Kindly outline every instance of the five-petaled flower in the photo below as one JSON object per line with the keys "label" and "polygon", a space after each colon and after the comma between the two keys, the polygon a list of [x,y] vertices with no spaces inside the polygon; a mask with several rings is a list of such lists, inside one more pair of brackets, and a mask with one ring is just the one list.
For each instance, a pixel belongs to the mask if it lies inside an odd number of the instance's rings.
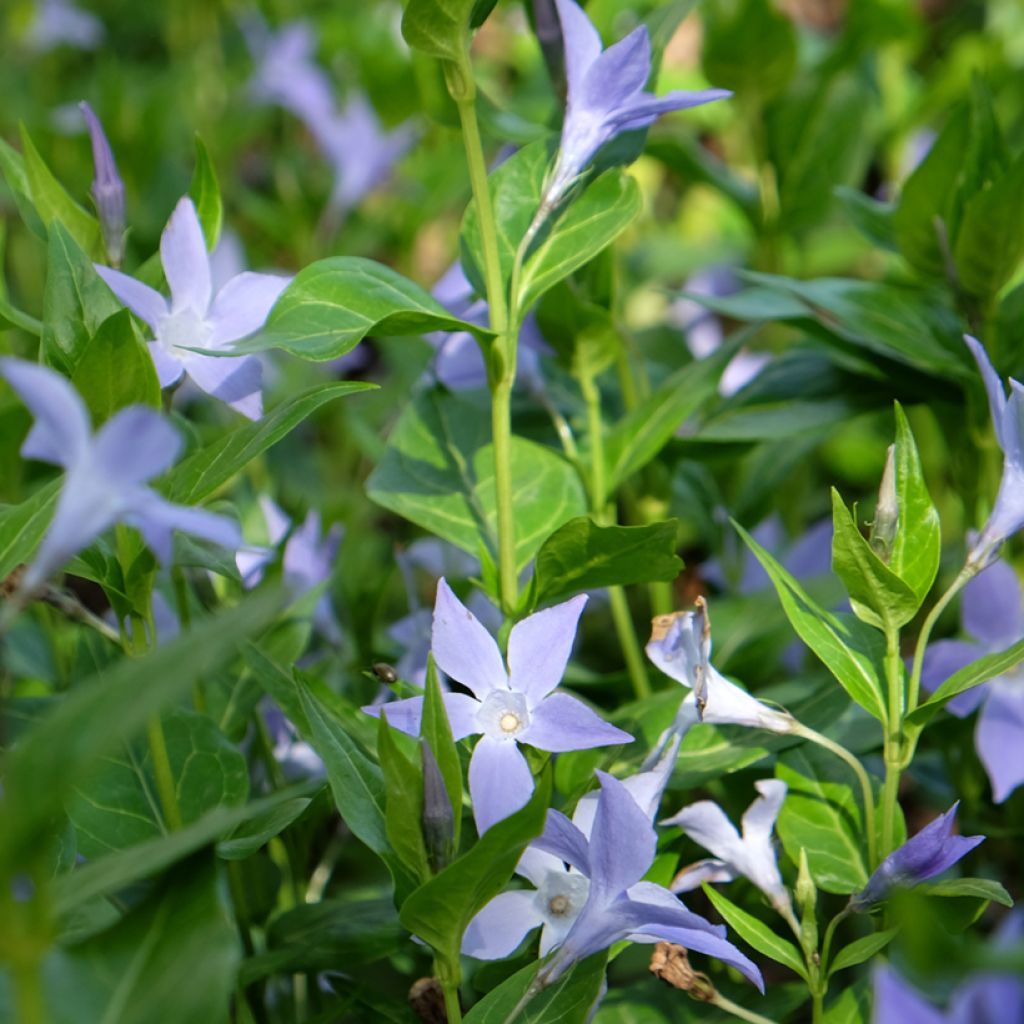
{"label": "five-petaled flower", "polygon": [[697,92],[675,91],[659,97],[643,89],[651,73],[651,46],[646,26],[640,26],[619,42],[604,50],[600,36],[584,11],[574,0],[556,0],[563,35],[568,96],[557,163],[545,190],[543,208],[550,209],[556,205],[600,148],[621,132],[649,127],[662,114],[699,105],[731,96],[728,90],[710,89]]}
{"label": "five-petaled flower", "polygon": [[742,874],[767,895],[773,906],[787,917],[791,912],[790,896],[782,881],[772,841],[773,828],[787,793],[787,785],[780,780],[766,779],[755,783],[759,796],[746,811],[742,820],[742,837],[718,805],[710,801],[700,801],[684,808],[675,815],[660,822],[663,826],[674,825],[682,829],[690,838],[714,854],[714,858],[702,860],[684,869],[671,881],[670,890],[677,893],[698,888],[704,881],[719,882],[730,881]]}
{"label": "five-petaled flower", "polygon": [[691,690],[682,702],[676,724],[677,729],[683,729],[695,720],[713,724],[731,724],[760,728],[782,734],[792,733],[797,724],[790,714],[769,707],[723,677],[709,662],[711,646],[709,622],[705,600],[698,599],[696,611],[658,616],[652,622],[652,633],[645,650],[651,661],[664,673]]}
{"label": "five-petaled flower", "polygon": [[259,330],[290,278],[247,271],[237,275],[214,294],[211,279],[210,260],[196,209],[191,199],[184,196],[178,203],[162,235],[160,245],[161,260],[171,295],[170,303],[160,293],[124,273],[99,265],[95,268],[117,297],[152,329],[154,339],[149,345],[161,386],[168,387],[187,374],[199,388],[220,399],[253,420],[262,414],[261,364],[257,356],[231,357],[230,344]]}
{"label": "five-petaled flower", "polygon": [[948,811],[938,817],[886,857],[872,875],[864,889],[850,900],[854,909],[862,910],[885,899],[892,889],[912,887],[946,871],[984,840],[984,836],[962,836],[953,834],[952,830],[959,800]]}
{"label": "five-petaled flower", "polygon": [[93,435],[87,410],[77,392],[62,375],[41,366],[13,358],[0,359],[0,372],[18,393],[36,419],[21,449],[23,456],[64,466],[66,474],[54,516],[21,585],[30,593],[113,524],[122,523],[138,528],[160,562],[169,562],[172,552],[172,531],[177,529],[234,549],[241,541],[239,528],[231,519],[202,510],[170,503],[144,484],[174,463],[181,446],[181,438],[168,421],[152,409],[137,405],[122,408]]}
{"label": "five-petaled flower", "polygon": [[[550,809],[544,832],[532,845],[566,863],[578,872],[564,877],[575,880],[571,886],[540,888],[538,898],[547,901],[547,918],[561,914],[572,919],[553,956],[542,968],[535,984],[540,986],[552,983],[577,962],[623,939],[638,943],[675,942],[690,950],[713,956],[733,966],[763,991],[760,970],[726,939],[724,927],[714,925],[689,910],[664,887],[642,880],[653,862],[657,845],[656,833],[649,817],[622,783],[604,772],[597,772],[601,787],[589,837],[562,813]],[[541,921],[529,921],[520,900],[518,920],[508,925],[522,935]],[[479,936],[481,923],[478,916],[475,931]]]}
{"label": "five-petaled flower", "polygon": [[996,437],[1004,455],[1003,472],[992,511],[983,529],[971,545],[968,554],[968,564],[981,569],[991,562],[1002,543],[1024,526],[1024,385],[1011,378],[1009,398],[981,343],[971,336],[964,337],[979,366],[988,396]]}
{"label": "five-petaled flower", "polygon": [[[526,805],[534,787],[533,776],[518,743],[525,743],[555,753],[633,741],[629,734],[603,721],[594,711],[567,693],[555,692],[567,665],[586,596],[582,594],[560,605],[535,613],[514,625],[508,638],[508,668],[494,639],[440,578],[433,617],[432,648],[437,667],[472,693],[446,693],[443,698],[455,739],[481,733],[469,765],[469,787],[479,833]],[[383,707],[391,725],[414,736],[419,734],[424,698],[415,697],[363,709],[378,717]]]}

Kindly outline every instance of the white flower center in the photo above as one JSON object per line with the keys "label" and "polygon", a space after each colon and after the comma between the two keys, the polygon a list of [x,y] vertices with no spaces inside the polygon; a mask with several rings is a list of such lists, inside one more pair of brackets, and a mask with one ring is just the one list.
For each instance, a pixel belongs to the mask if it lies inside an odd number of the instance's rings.
{"label": "white flower center", "polygon": [[476,714],[477,721],[483,733],[493,739],[504,740],[513,740],[527,728],[530,718],[524,694],[496,689],[487,694]]}
{"label": "white flower center", "polygon": [[207,348],[212,330],[207,321],[189,308],[167,314],[157,322],[156,340],[170,355],[180,356],[175,350],[183,348]]}
{"label": "white flower center", "polygon": [[548,872],[537,893],[538,908],[550,924],[558,926],[559,931],[566,928],[579,914],[586,903],[589,894],[590,882],[584,875],[574,871],[553,870]]}

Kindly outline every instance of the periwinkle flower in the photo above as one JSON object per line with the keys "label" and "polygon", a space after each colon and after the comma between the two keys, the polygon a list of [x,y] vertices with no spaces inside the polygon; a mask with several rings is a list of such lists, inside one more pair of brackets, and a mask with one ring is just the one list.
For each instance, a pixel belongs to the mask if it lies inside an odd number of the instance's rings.
{"label": "periwinkle flower", "polygon": [[[438,667],[472,693],[447,693],[442,695],[455,739],[482,733],[474,749],[469,766],[469,787],[479,833],[526,805],[534,788],[532,773],[518,744],[527,743],[543,751],[555,753],[633,741],[630,735],[602,720],[594,711],[567,693],[555,691],[565,671],[586,597],[582,595],[534,614],[513,625],[508,642],[508,668],[496,642],[479,621],[456,597],[443,577],[438,584],[433,620],[432,649]],[[419,734],[424,698],[415,697],[363,709],[376,717],[384,707],[391,725],[414,736]]]}
{"label": "periwinkle flower", "polygon": [[186,374],[200,389],[225,402],[250,419],[258,419],[262,413],[261,364],[257,356],[232,357],[230,344],[259,330],[290,278],[243,271],[214,293],[211,278],[210,260],[195,205],[189,197],[183,197],[178,203],[161,237],[160,254],[171,296],[170,303],[160,293],[124,273],[97,264],[95,268],[117,297],[150,327],[155,339],[148,344],[162,388],[170,386]]}
{"label": "periwinkle flower", "polygon": [[967,564],[980,569],[991,562],[1002,543],[1024,526],[1024,385],[1011,378],[1009,398],[981,343],[969,335],[965,335],[965,340],[979,366],[987,392],[997,440],[1004,454],[1003,473],[992,511],[984,527],[969,549]]}
{"label": "periwinkle flower", "polygon": [[94,15],[82,10],[71,0],[36,0],[36,11],[27,31],[26,42],[30,49],[40,53],[52,50],[62,45],[84,50],[93,50],[99,46],[105,34],[104,24]]}
{"label": "periwinkle flower", "polygon": [[638,943],[675,942],[690,950],[713,956],[733,966],[763,991],[760,970],[726,939],[725,927],[714,925],[689,910],[664,887],[642,880],[654,860],[657,844],[654,826],[623,784],[606,773],[597,772],[601,787],[589,838],[559,811],[549,810],[544,833],[532,845],[576,868],[573,884],[524,895],[531,905],[522,900],[506,905],[500,924],[522,935],[543,922],[537,902],[546,902],[548,916],[560,914],[571,919],[552,958],[543,966],[535,983],[538,987],[554,982],[577,962],[623,939]]}
{"label": "periwinkle flower", "polygon": [[792,733],[797,724],[790,714],[769,707],[723,677],[709,662],[711,645],[709,624],[705,600],[699,598],[697,611],[680,612],[659,616],[652,620],[652,633],[645,650],[651,661],[664,673],[692,690],[682,701],[677,727],[695,718],[706,723],[739,725],[764,729],[781,734]]}
{"label": "periwinkle flower", "polygon": [[[963,629],[973,640],[941,640],[929,645],[924,657],[921,681],[925,689],[934,690],[955,672],[985,655],[1002,651],[1024,638],[1024,612],[1020,582],[1015,571],[1004,561],[997,559],[965,586],[961,603],[961,621]],[[965,717],[980,707],[975,734],[975,747],[989,778],[994,801],[1001,804],[1024,780],[1024,667],[1019,666],[959,694],[946,703],[946,709],[958,717]]]}
{"label": "periwinkle flower", "polygon": [[99,120],[89,104],[84,101],[78,105],[86,122],[93,154],[94,174],[91,190],[98,214],[106,253],[111,265],[118,267],[124,254],[125,213],[125,190],[123,182],[119,175],[113,153]]}
{"label": "periwinkle flower", "polygon": [[962,836],[953,834],[954,819],[959,805],[958,800],[948,811],[938,817],[886,857],[872,875],[864,889],[850,901],[854,909],[862,910],[885,899],[893,888],[908,888],[934,877],[950,868],[984,840],[984,836]]}
{"label": "periwinkle flower", "polygon": [[66,474],[53,519],[23,579],[23,589],[30,593],[108,528],[119,522],[138,528],[160,563],[171,561],[173,531],[177,529],[234,549],[240,544],[240,531],[234,521],[201,509],[172,504],[143,484],[172,466],[180,450],[182,440],[171,424],[154,410],[138,405],[122,408],[93,435],[86,406],[69,382],[57,372],[19,359],[0,358],[0,371],[33,413],[36,420],[20,451],[25,457],[64,466]]}
{"label": "periwinkle flower", "polygon": [[692,839],[713,854],[714,858],[701,861],[686,868],[673,879],[669,889],[676,894],[698,888],[705,881],[729,881],[741,875],[746,877],[766,895],[774,906],[783,914],[791,913],[790,896],[782,881],[772,840],[774,825],[787,793],[787,785],[780,780],[766,779],[754,783],[759,795],[743,815],[741,835],[719,806],[711,801],[701,801],[685,807],[672,817],[662,820],[662,826],[676,825]]}
{"label": "periwinkle flower", "polygon": [[695,106],[731,96],[728,90],[712,89],[695,92],[675,91],[659,97],[644,90],[651,68],[651,46],[646,26],[640,26],[619,42],[604,50],[600,36],[582,8],[572,0],[555,0],[563,34],[568,97],[557,163],[545,191],[543,206],[548,209],[556,205],[601,147],[622,132],[648,127],[662,114]]}

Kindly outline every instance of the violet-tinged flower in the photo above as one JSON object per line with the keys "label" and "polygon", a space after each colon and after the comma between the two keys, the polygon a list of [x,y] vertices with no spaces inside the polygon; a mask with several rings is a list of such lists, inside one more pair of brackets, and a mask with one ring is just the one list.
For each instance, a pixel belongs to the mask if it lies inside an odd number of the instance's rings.
{"label": "violet-tinged flower", "polygon": [[[962,630],[974,640],[941,640],[929,645],[925,653],[921,681],[926,690],[934,690],[955,672],[985,655],[1002,651],[1024,638],[1024,613],[1021,587],[1016,572],[1004,561],[997,559],[964,587],[961,605]],[[975,733],[976,750],[990,780],[994,802],[1001,803],[1024,781],[1024,667],[1018,666],[1003,674],[957,695],[946,704],[946,709],[959,717],[965,717],[981,707]]]}
{"label": "violet-tinged flower", "polygon": [[549,810],[544,833],[533,845],[572,866],[579,874],[571,889],[522,894],[526,900],[508,901],[503,908],[505,927],[521,936],[542,922],[536,900],[547,900],[548,914],[572,916],[572,921],[554,955],[537,976],[539,985],[552,983],[578,961],[623,939],[638,943],[677,942],[689,950],[713,956],[733,966],[763,991],[760,970],[726,939],[725,927],[714,925],[689,910],[664,887],[642,880],[654,860],[657,843],[654,827],[623,784],[606,773],[597,772],[601,786],[590,839],[560,812]]}
{"label": "violet-tinged flower", "polygon": [[262,707],[262,712],[268,733],[273,743],[273,755],[287,780],[296,781],[312,778],[323,778],[326,774],[326,769],[322,760],[313,748],[300,737],[294,725],[275,704],[267,700]]}
{"label": "violet-tinged flower", "polygon": [[798,723],[786,712],[772,709],[723,677],[709,662],[711,645],[710,626],[705,601],[699,598],[697,611],[659,616],[652,620],[652,633],[645,650],[651,661],[664,673],[692,690],[683,700],[680,712],[683,721],[695,714],[702,722],[714,724],[730,724],[761,728],[780,734],[790,734]]}
{"label": "violet-tinged flower", "polygon": [[912,887],[947,870],[983,841],[985,836],[962,836],[953,834],[954,819],[959,805],[958,800],[949,810],[935,819],[885,858],[872,875],[862,892],[853,897],[851,903],[855,909],[864,909],[885,899],[893,887]]}
{"label": "violet-tinged flower", "polygon": [[125,213],[125,190],[123,182],[119,175],[113,153],[99,120],[88,103],[83,101],[78,105],[86,122],[93,152],[94,174],[91,190],[98,214],[107,257],[113,266],[119,266],[124,253]]}
{"label": "violet-tinged flower", "polygon": [[659,97],[643,90],[651,70],[650,39],[644,25],[604,51],[600,36],[582,8],[572,0],[556,0],[564,43],[568,97],[557,164],[545,192],[544,206],[550,208],[557,204],[599,149],[621,132],[648,127],[662,114],[699,105],[731,96],[728,90],[712,89],[697,92],[675,91]]}
{"label": "violet-tinged flower", "polygon": [[993,509],[987,522],[968,552],[968,564],[981,568],[990,562],[1003,542],[1024,526],[1024,385],[1010,378],[1010,397],[1006,396],[1001,380],[993,367],[983,346],[973,337],[965,334],[965,340],[977,362],[985,384],[997,440],[1004,454],[1003,472]]}
{"label": "violet-tinged flower", "polygon": [[116,522],[138,528],[160,562],[167,563],[172,557],[172,532],[177,529],[234,549],[240,544],[240,531],[234,521],[201,509],[172,504],[144,484],[170,467],[180,451],[181,438],[169,422],[152,409],[136,405],[121,409],[93,435],[86,407],[70,383],[57,372],[20,359],[0,358],[0,371],[33,413],[36,420],[20,451],[25,457],[64,466],[66,474],[53,519],[22,582],[26,592],[32,591]]}
{"label": "violet-tinged flower", "polygon": [[[529,616],[513,626],[508,639],[508,668],[493,637],[458,599],[443,578],[439,581],[433,621],[433,653],[439,668],[473,693],[446,693],[443,698],[455,739],[482,733],[474,749],[469,766],[469,786],[479,833],[526,805],[534,788],[532,773],[518,745],[522,742],[553,753],[631,742],[633,737],[603,721],[596,713],[574,697],[556,690],[567,664],[586,597],[582,595]],[[389,724],[412,735],[419,735],[424,698],[416,697],[385,704]],[[381,705],[363,708],[366,712],[379,717]]]}
{"label": "violet-tinged flower", "polygon": [[214,293],[211,281],[210,261],[196,209],[190,197],[181,198],[160,238],[161,259],[171,295],[170,303],[154,289],[121,272],[97,264],[95,268],[120,301],[150,326],[155,338],[148,345],[162,387],[169,387],[186,374],[200,389],[226,402],[245,416],[258,420],[262,412],[261,363],[256,356],[231,357],[230,344],[259,330],[290,278],[244,271]]}
{"label": "violet-tinged flower", "polygon": [[85,50],[92,50],[99,46],[105,35],[104,25],[96,16],[82,10],[71,0],[36,0],[35,16],[29,26],[25,41],[29,48],[37,52],[47,52],[63,45]]}
{"label": "violet-tinged flower", "polygon": [[787,793],[787,785],[780,780],[766,779],[755,783],[759,796],[749,807],[742,818],[742,837],[718,805],[710,801],[701,801],[685,807],[675,815],[660,822],[664,826],[676,825],[693,840],[714,854],[714,858],[701,861],[684,869],[674,878],[669,888],[674,894],[698,888],[705,881],[729,881],[741,875],[746,877],[767,895],[772,904],[784,914],[791,912],[790,896],[782,881],[772,840],[773,828]]}

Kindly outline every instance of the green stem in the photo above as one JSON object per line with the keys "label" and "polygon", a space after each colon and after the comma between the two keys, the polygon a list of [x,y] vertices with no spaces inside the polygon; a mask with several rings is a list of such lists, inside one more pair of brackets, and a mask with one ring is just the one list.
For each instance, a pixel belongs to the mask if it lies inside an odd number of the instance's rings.
{"label": "green stem", "polygon": [[582,373],[578,379],[587,410],[587,418],[590,449],[590,477],[589,484],[592,512],[600,523],[609,517],[606,508],[606,488],[605,457],[603,441],[603,425],[600,392],[592,375]]}
{"label": "green stem", "polygon": [[42,337],[43,325],[41,321],[7,303],[3,303],[3,317],[13,325],[18,328],[37,337]]}
{"label": "green stem", "polygon": [[874,793],[870,778],[860,761],[847,748],[799,722],[794,730],[795,734],[833,753],[847,764],[855,774],[860,784],[863,804],[869,861],[872,871],[878,864],[876,820]]}
{"label": "green stem", "polygon": [[832,944],[838,925],[852,913],[852,909],[850,903],[830,921],[826,929],[823,941],[821,957],[821,969],[823,973],[827,973],[830,957]]}
{"label": "green stem", "polygon": [[168,753],[160,715],[153,715],[149,720],[147,727],[149,746],[159,796],[164,816],[170,831],[180,830],[183,823],[177,798],[176,787]]}
{"label": "green stem", "polygon": [[49,1019],[45,1002],[40,962],[18,964],[13,971],[14,979],[16,1019],[21,1024],[47,1024]]}
{"label": "green stem", "polygon": [[499,585],[503,613],[507,615],[513,612],[518,602],[518,583],[516,567],[515,525],[511,467],[511,401],[512,381],[501,380],[492,390],[492,435],[494,458],[497,516]]}
{"label": "green stem", "polygon": [[812,991],[812,1024],[822,1024],[824,1017],[824,1000],[825,992],[820,987]]}
{"label": "green stem", "polygon": [[446,1016],[448,1024],[462,1024],[462,1014],[459,993],[459,969],[438,958],[435,962],[435,975],[442,987]]}
{"label": "green stem", "polygon": [[886,629],[885,673],[888,693],[888,710],[884,750],[885,776],[882,793],[882,857],[887,856],[894,848],[895,825],[898,802],[898,792],[902,767],[902,752],[904,703],[903,670],[899,649],[899,632],[894,629]]}
{"label": "green stem", "polygon": [[624,589],[620,586],[612,586],[607,589],[614,623],[636,698],[642,700],[650,696],[652,691],[641,647],[637,638],[633,621]]}
{"label": "green stem", "polygon": [[709,1001],[710,1004],[740,1019],[756,1024],[775,1024],[771,1019],[743,1007],[717,992]]}

